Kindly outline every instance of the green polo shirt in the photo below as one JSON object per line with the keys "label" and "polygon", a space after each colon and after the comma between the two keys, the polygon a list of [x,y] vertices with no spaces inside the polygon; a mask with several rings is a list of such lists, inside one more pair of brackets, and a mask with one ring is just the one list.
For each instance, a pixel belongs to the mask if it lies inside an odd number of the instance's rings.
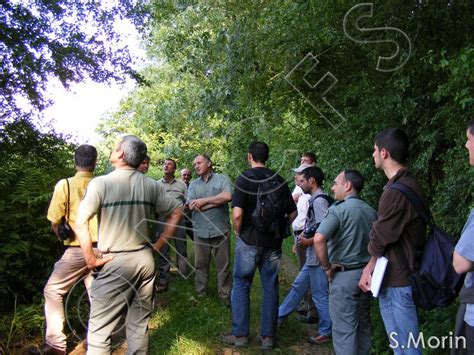
{"label": "green polo shirt", "polygon": [[[220,236],[230,231],[229,210],[228,202],[223,204],[205,211],[193,211],[192,216],[193,226],[195,235],[201,238],[211,238]],[[227,176],[215,173],[211,173],[207,181],[201,178],[196,179],[190,183],[188,190],[188,201],[217,195],[223,192],[228,192],[232,193],[232,188],[230,180]]]}
{"label": "green polo shirt", "polygon": [[182,205],[184,204],[186,200],[187,188],[186,184],[182,181],[175,178],[172,181],[168,182],[163,178],[157,181],[164,188],[166,192],[168,197],[175,199],[181,203]]}
{"label": "green polo shirt", "polygon": [[369,235],[373,222],[377,220],[377,212],[365,202],[357,197],[350,196],[334,204],[329,208],[327,216],[323,219],[317,231],[326,237],[327,242],[329,262],[338,264],[349,267],[363,266],[369,261],[370,257],[367,247],[369,242]]}

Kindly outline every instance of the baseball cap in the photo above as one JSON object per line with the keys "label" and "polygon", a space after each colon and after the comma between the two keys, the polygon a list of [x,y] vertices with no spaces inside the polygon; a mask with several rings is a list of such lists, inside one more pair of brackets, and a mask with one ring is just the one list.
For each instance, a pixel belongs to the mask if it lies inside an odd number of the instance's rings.
{"label": "baseball cap", "polygon": [[293,168],[292,170],[296,173],[300,173],[307,168],[313,166],[309,164],[302,164],[297,168]]}

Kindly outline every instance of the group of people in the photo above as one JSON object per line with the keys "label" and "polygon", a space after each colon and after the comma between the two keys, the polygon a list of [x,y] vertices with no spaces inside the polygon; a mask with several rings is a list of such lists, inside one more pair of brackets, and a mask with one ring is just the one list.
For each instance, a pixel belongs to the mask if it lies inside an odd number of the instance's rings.
{"label": "group of people", "polygon": [[[379,297],[379,309],[394,354],[421,354],[420,343],[410,341],[418,337],[417,309],[413,300],[409,277],[418,268],[428,228],[404,194],[390,187],[394,182],[408,186],[429,209],[428,199],[419,183],[407,167],[409,142],[405,131],[389,127],[375,136],[373,158],[375,167],[383,171],[388,181],[380,198],[377,212],[359,197],[365,180],[359,171],[351,169],[341,170],[332,183],[332,197],[323,190],[324,172],[318,167],[315,155],[308,152],[302,156],[301,165],[294,170],[296,187],[292,194],[285,179],[265,166],[269,158],[269,146],[261,141],[248,146],[247,159],[250,168],[239,175],[233,187],[228,176],[215,173],[209,156],[202,154],[196,156],[193,163],[197,178],[192,181],[190,169],[181,170],[181,181],[174,176],[178,166],[172,158],[163,162],[163,178],[157,181],[146,176],[150,160],[145,143],[137,137],[129,135],[120,138],[109,157],[115,171],[106,175],[92,178],[98,152],[91,145],[81,145],[75,152],[76,175],[58,182],[47,214],[56,235],[65,215],[76,233],[75,238],[64,242],[67,247],[44,288],[46,328],[46,342],[29,353],[66,354],[66,337],[63,330],[64,319],[63,298],[75,283],[83,277],[91,303],[86,350],[91,354],[109,354],[111,334],[124,313],[129,353],[148,353],[148,321],[152,311],[154,293],[167,291],[170,271],[170,239],[175,241],[178,271],[186,277],[194,267],[197,296],[205,296],[208,290],[209,266],[213,255],[216,263],[218,296],[223,304],[230,304],[232,312],[232,329],[221,341],[234,346],[249,345],[250,309],[250,292],[255,272],[259,270],[263,292],[259,338],[263,350],[275,347],[277,331],[292,311],[306,312],[301,319],[309,323],[319,321],[319,331],[307,340],[316,345],[332,341],[336,354],[369,354],[371,347],[370,310],[371,277],[378,257],[386,256],[388,263]],[[294,251],[299,257],[300,271],[283,301],[279,304],[279,274],[282,242],[289,224],[293,225]],[[458,273],[467,273],[465,289],[473,289],[474,235],[474,210],[470,216],[455,251],[453,265]],[[257,203],[262,204],[262,187],[269,179],[278,183],[279,213],[271,229],[262,229],[257,210]],[[474,302],[468,298],[461,314],[462,326],[458,333],[466,337],[468,354],[474,351]],[[474,167],[474,120],[467,127],[467,144],[470,165]],[[229,203],[232,208],[232,222],[235,238],[233,274],[230,274],[231,253]],[[193,240],[194,266],[187,260],[186,234]],[[160,255],[156,274],[153,250],[158,251]],[[149,228],[148,220],[155,220],[158,228]],[[306,298],[307,309],[301,309],[301,301]]]}

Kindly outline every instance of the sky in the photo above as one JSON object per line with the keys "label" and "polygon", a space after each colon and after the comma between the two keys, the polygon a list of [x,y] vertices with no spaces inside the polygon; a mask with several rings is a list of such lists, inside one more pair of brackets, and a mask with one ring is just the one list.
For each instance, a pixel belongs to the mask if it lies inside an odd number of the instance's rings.
{"label": "sky", "polygon": [[100,141],[101,137],[95,131],[100,120],[107,112],[113,112],[119,108],[120,100],[126,96],[134,87],[134,83],[130,80],[123,85],[115,84],[111,85],[95,83],[90,80],[74,85],[68,90],[63,87],[60,82],[51,82],[48,88],[49,95],[54,99],[55,103],[44,111],[44,116],[47,122],[50,122],[55,131],[74,136],[76,142],[94,144]]}
{"label": "sky", "polygon": [[[119,108],[120,100],[125,97],[133,89],[135,84],[133,80],[129,80],[123,84],[111,84],[113,85],[95,83],[91,80],[76,84],[72,84],[67,91],[58,80],[51,80],[48,84],[48,96],[54,100],[54,104],[49,107],[43,112],[45,121],[50,123],[54,127],[56,132],[69,134],[75,137],[73,141],[80,144],[85,143],[94,144],[100,141],[101,137],[95,131],[100,120],[107,112],[113,112]],[[121,20],[117,20],[115,26],[130,48],[130,52],[133,56],[138,68],[145,62],[145,55],[143,50],[140,46],[138,33],[133,25],[130,21],[125,19]]]}

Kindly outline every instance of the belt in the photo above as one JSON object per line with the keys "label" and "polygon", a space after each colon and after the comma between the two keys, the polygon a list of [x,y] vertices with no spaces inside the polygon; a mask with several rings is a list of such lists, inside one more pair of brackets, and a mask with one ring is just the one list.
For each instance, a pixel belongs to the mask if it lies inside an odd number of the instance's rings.
{"label": "belt", "polygon": [[[66,247],[71,248],[80,248],[80,245],[66,245]],[[97,242],[93,242],[92,245],[93,248],[97,248]]]}
{"label": "belt", "polygon": [[338,265],[333,269],[335,273],[336,272],[342,272],[354,270],[360,269],[364,267],[364,265],[360,266],[348,266]]}

